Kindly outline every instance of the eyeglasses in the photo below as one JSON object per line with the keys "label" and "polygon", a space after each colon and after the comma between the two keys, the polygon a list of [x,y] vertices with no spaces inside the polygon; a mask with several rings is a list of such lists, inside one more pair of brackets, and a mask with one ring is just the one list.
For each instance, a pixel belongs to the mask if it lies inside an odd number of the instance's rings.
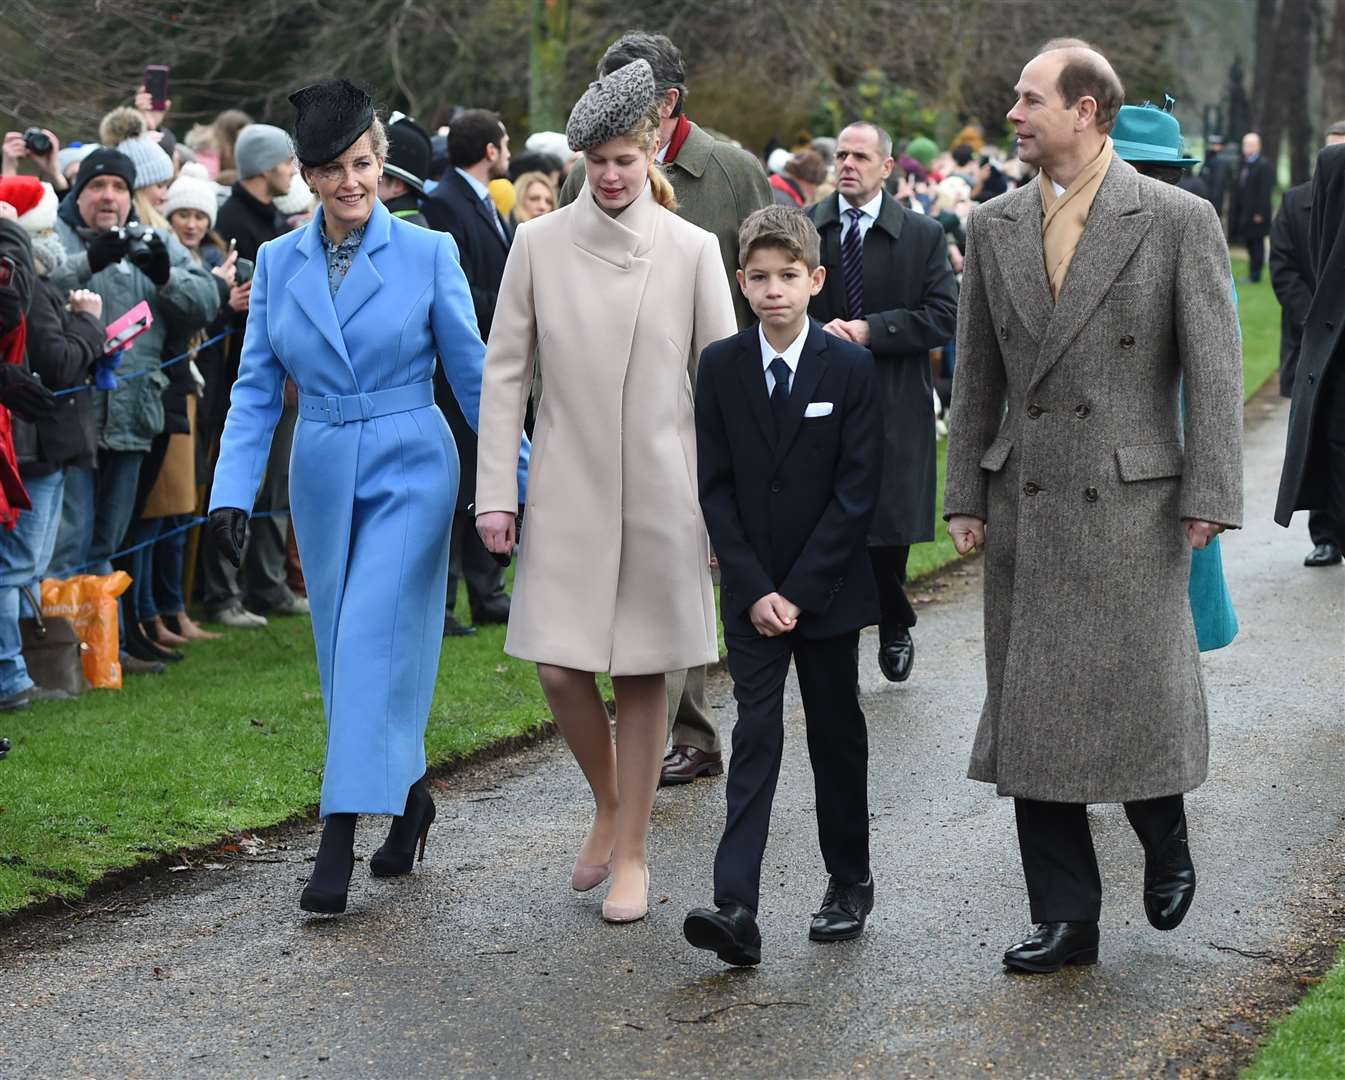
{"label": "eyeglasses", "polygon": [[377,168],[377,162],[371,158],[360,158],[347,167],[339,163],[333,163],[317,167],[312,170],[312,174],[315,180],[325,185],[338,184],[344,182],[349,175],[361,180],[367,178],[371,172]]}

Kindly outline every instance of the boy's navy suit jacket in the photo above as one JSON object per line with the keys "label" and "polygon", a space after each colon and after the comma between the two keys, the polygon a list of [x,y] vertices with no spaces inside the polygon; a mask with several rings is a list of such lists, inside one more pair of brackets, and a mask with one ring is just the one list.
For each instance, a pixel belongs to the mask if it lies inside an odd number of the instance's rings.
{"label": "boy's navy suit jacket", "polygon": [[866,548],[867,529],[876,505],[882,465],[882,418],[874,360],[867,349],[827,334],[813,320],[792,383],[783,430],[777,433],[766,387],[757,325],[707,347],[701,355],[696,384],[696,418],[700,501],[711,541],[721,567],[721,610],[727,636],[757,636],[747,612],[764,595],[776,591],[803,609],[796,632],[807,638],[830,637],[876,623],[879,615],[875,583]]}

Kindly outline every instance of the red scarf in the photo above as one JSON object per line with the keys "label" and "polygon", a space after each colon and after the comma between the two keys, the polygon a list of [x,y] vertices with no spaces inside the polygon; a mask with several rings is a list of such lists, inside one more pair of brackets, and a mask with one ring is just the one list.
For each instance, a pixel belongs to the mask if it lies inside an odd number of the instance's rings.
{"label": "red scarf", "polygon": [[[8,409],[0,405],[0,525],[12,531],[15,527],[21,510],[31,509],[31,503],[21,480],[13,438],[11,417]],[[22,319],[17,327],[0,337],[0,363],[23,364],[26,347],[26,319]]]}
{"label": "red scarf", "polygon": [[687,138],[691,129],[691,123],[684,114],[678,117],[676,126],[668,144],[668,149],[663,161],[665,165],[672,165]]}

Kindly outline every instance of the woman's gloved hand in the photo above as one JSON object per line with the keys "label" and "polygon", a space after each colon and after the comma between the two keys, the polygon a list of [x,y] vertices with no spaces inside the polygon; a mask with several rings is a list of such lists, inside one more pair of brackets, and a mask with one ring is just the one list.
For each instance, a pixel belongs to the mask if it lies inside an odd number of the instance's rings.
{"label": "woman's gloved hand", "polygon": [[48,416],[56,409],[57,400],[51,391],[16,364],[0,364],[0,404],[31,423]]}
{"label": "woman's gloved hand", "polygon": [[210,512],[207,523],[207,531],[220,552],[238,569],[241,565],[241,560],[246,539],[248,515],[241,509],[229,507],[221,507]]}

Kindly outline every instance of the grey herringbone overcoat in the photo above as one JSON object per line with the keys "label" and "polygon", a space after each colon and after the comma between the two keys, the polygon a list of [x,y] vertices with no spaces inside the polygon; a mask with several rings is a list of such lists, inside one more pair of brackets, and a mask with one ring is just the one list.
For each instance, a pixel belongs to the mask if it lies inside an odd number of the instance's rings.
{"label": "grey herringbone overcoat", "polygon": [[[1139,800],[1190,791],[1206,778],[1208,749],[1207,710],[1187,590],[1190,554],[1181,519],[1202,519],[1237,527],[1241,518],[1241,352],[1226,246],[1209,202],[1143,176],[1117,157],[1103,180],[1057,303],[1044,272],[1040,188],[1034,182],[975,209],[968,224],[944,510],[986,520],[985,629],[988,690],[973,749],[969,776],[996,784],[1001,795],[1084,803]],[[1184,381],[1187,412],[1183,426],[1179,394]]]}

